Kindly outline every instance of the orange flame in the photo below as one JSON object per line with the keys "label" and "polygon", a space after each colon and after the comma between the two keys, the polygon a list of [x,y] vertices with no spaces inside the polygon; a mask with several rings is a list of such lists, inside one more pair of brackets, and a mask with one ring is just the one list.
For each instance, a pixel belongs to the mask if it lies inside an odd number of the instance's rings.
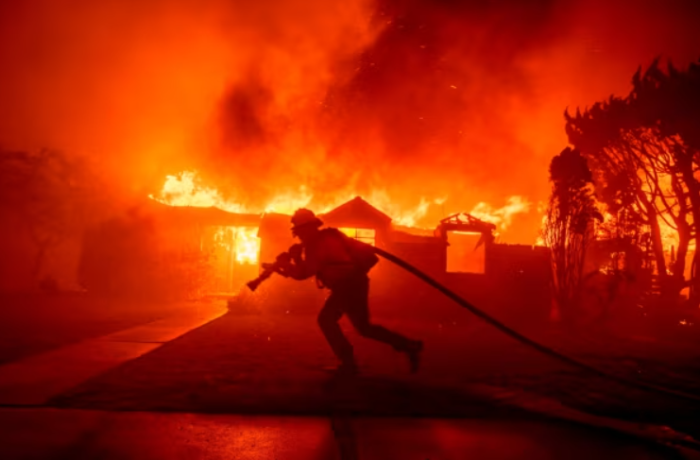
{"label": "orange flame", "polygon": [[214,234],[213,238],[215,243],[226,250],[226,252],[233,254],[237,263],[242,264],[257,264],[259,257],[260,241],[257,235],[257,228],[245,227],[230,227],[220,226]]}
{"label": "orange flame", "polygon": [[525,198],[518,196],[512,196],[507,200],[507,204],[501,208],[495,209],[489,204],[484,202],[479,203],[471,210],[470,214],[475,217],[482,220],[496,225],[501,230],[505,230],[511,225],[514,215],[521,213],[528,213],[531,205]]}
{"label": "orange flame", "polygon": [[[149,195],[150,199],[173,206],[215,207],[229,212],[238,213],[261,214],[267,212],[291,214],[297,209],[310,206],[315,197],[307,188],[302,186],[295,192],[286,191],[275,196],[263,207],[251,207],[224,199],[217,189],[208,187],[201,183],[196,171],[186,171],[174,176],[168,175],[159,196]],[[447,196],[429,200],[422,196],[415,206],[402,206],[392,199],[387,191],[382,189],[375,189],[363,196],[367,201],[392,218],[395,224],[406,227],[417,227],[420,220],[426,216],[431,205],[442,205],[446,202]],[[511,224],[515,215],[529,212],[530,204],[526,199],[520,196],[511,196],[504,207],[496,208],[485,202],[478,203],[470,212],[475,217],[494,224],[501,230],[506,230]],[[316,211],[323,214],[359,195],[351,190],[346,190],[324,198],[322,206],[315,207]],[[251,254],[257,250],[252,234],[245,234],[237,243],[236,254]],[[257,256],[242,256],[243,260],[257,260]]]}
{"label": "orange flame", "polygon": [[224,200],[216,189],[206,187],[198,183],[197,173],[194,171],[185,171],[175,176],[170,175],[166,176],[166,180],[158,198],[151,194],[149,198],[159,202],[173,206],[214,207],[230,212],[237,213],[242,213],[249,212],[241,205]]}
{"label": "orange flame", "polygon": [[[197,171],[185,171],[175,175],[168,175],[163,187],[158,196],[148,195],[153,200],[173,206],[215,207],[229,212],[259,214],[266,212],[273,212],[287,214],[291,214],[297,209],[309,206],[315,196],[302,186],[296,192],[286,192],[275,195],[264,207],[254,208],[224,199],[217,189],[208,187],[200,183]],[[447,197],[430,201],[422,197],[416,206],[407,209],[395,203],[385,190],[374,190],[365,195],[366,200],[386,214],[392,217],[397,224],[407,226],[415,226],[420,219],[425,216],[431,204],[443,204]],[[359,195],[351,190],[336,194],[330,201],[325,200],[325,205],[315,210],[320,213],[325,213]]]}
{"label": "orange flame", "polygon": [[235,238],[235,249],[236,261],[240,264],[257,264],[259,255],[260,245],[260,241],[257,235],[257,228],[240,227],[236,229]]}

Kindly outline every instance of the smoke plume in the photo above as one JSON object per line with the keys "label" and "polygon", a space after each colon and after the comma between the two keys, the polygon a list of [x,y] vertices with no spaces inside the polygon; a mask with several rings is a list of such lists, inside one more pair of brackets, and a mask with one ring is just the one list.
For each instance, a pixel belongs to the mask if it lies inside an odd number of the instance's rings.
{"label": "smoke plume", "polygon": [[[484,201],[499,209],[514,195],[536,204],[548,197],[547,165],[566,144],[562,114],[566,107],[586,106],[612,94],[626,94],[634,71],[660,54],[681,66],[700,57],[700,36],[695,32],[699,9],[695,1],[618,1],[478,1],[358,0],[342,2],[311,0],[183,0],[165,1],[10,0],[0,3],[0,147],[30,149],[46,146],[92,157],[128,195],[146,196],[159,190],[168,174],[193,169],[230,199],[261,207],[278,194],[305,190],[319,206],[338,195],[382,193],[402,208],[430,202],[423,223],[430,226],[446,213],[469,210]],[[541,217],[532,212],[515,219],[502,236],[512,242],[534,242]]]}

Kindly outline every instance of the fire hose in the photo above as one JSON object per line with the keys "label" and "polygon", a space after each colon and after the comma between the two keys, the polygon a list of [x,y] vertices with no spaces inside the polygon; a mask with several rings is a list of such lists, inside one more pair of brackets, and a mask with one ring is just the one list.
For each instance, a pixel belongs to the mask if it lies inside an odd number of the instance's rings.
{"label": "fire hose", "polygon": [[[685,400],[700,403],[700,397],[689,393],[653,384],[631,379],[610,373],[566,355],[525,336],[504,324],[468,302],[453,291],[446,287],[424,272],[398,257],[380,248],[373,247],[374,252],[380,256],[412,274],[479,318],[509,336],[541,353],[574,367],[614,382],[645,391],[652,392]],[[274,264],[264,264],[265,271],[256,279],[246,284],[254,292],[260,284],[274,273],[277,264],[287,259],[283,252]]]}
{"label": "fire hose", "polygon": [[567,364],[603,378],[631,387],[695,402],[700,403],[700,397],[689,393],[644,382],[631,379],[610,373],[566,355],[527,337],[504,324],[468,302],[460,296],[417,268],[398,257],[382,249],[374,247],[375,253],[414,275],[456,303],[484,321],[507,335],[532,348],[544,354]]}

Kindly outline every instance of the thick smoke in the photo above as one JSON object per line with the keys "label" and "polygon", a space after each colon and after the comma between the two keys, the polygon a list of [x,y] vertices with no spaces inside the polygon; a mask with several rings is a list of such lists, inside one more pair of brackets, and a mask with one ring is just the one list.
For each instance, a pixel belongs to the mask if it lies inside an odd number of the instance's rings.
{"label": "thick smoke", "polygon": [[[258,1],[102,1],[14,0],[0,4],[0,145],[13,148],[53,147],[96,158],[126,192],[144,196],[160,188],[166,175],[192,168],[234,200],[261,205],[281,191],[294,192],[303,184],[319,205],[334,194],[381,192],[403,207],[447,197],[442,205],[431,205],[424,221],[429,226],[445,213],[468,210],[484,200],[499,208],[511,195],[520,195],[535,203],[548,197],[547,164],[566,145],[562,113],[566,107],[585,106],[613,94],[625,94],[635,69],[661,54],[681,65],[700,57],[700,36],[694,31],[699,14],[695,2],[673,1],[405,1],[391,0],[337,2],[278,0]],[[541,219],[534,213],[516,219],[504,236],[507,241],[533,242]]]}

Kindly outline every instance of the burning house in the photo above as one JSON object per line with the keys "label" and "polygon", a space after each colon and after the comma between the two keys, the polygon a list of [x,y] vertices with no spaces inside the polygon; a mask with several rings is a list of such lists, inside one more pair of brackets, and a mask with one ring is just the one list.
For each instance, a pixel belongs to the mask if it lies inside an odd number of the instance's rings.
{"label": "burning house", "polygon": [[[359,196],[319,215],[326,225],[336,227],[349,236],[386,250],[405,260],[478,305],[495,313],[545,319],[549,305],[549,257],[547,248],[496,243],[496,226],[465,213],[452,215],[444,219],[432,230],[396,225],[392,218]],[[120,248],[119,252],[132,255],[137,262],[124,264],[125,270],[111,270],[100,286],[100,274],[88,269],[84,270],[87,289],[116,290],[122,285],[152,278],[155,272],[164,284],[169,287],[192,285],[189,292],[198,295],[233,295],[242,289],[245,282],[257,276],[261,262],[270,261],[294,243],[290,230],[290,216],[282,213],[249,214],[224,211],[215,207],[171,206],[152,201],[137,224],[132,220],[131,227],[140,228],[141,235],[167,235],[149,238],[150,243]],[[399,313],[408,310],[419,314],[444,301],[432,289],[419,283],[409,274],[385,261],[373,269],[373,297],[393,300],[385,303],[384,313]],[[313,283],[298,283],[273,276],[262,292],[283,293],[296,299],[295,304],[306,304],[309,309],[315,309],[323,296]],[[102,228],[101,234],[91,236],[93,243],[86,242],[82,266],[89,268],[91,258],[106,257],[116,260],[116,254],[105,255],[97,253],[96,239],[108,237],[109,232]],[[130,272],[130,281],[118,274]],[[281,301],[279,308],[289,310]]]}

